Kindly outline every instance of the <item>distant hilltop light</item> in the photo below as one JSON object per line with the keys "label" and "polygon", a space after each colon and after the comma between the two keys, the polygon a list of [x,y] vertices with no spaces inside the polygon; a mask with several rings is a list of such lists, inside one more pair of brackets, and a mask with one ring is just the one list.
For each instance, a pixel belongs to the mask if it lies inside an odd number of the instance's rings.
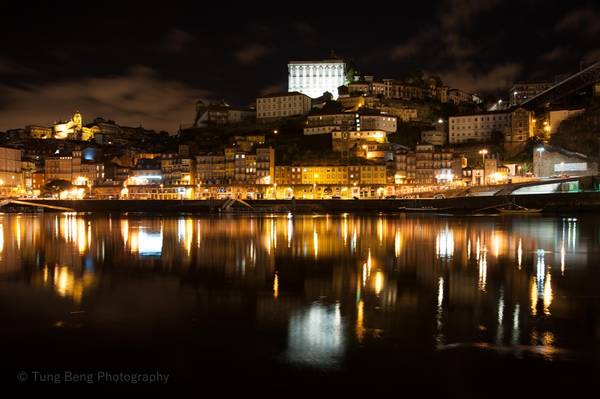
{"label": "distant hilltop light", "polygon": [[312,61],[290,61],[288,64],[288,92],[300,92],[312,98],[317,98],[323,95],[327,91],[333,95],[333,99],[337,99],[338,95],[338,87],[342,86],[346,84],[346,64],[343,60],[335,59],[330,60]]}

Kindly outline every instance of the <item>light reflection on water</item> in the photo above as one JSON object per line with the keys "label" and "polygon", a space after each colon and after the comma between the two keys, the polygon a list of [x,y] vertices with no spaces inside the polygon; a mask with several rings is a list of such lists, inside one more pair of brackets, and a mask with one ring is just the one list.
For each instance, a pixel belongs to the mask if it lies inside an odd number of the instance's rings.
{"label": "light reflection on water", "polygon": [[[185,216],[160,218],[100,217],[69,213],[61,214],[0,216],[0,278],[14,282],[14,276],[32,276],[25,279],[31,290],[49,290],[58,299],[71,301],[74,310],[85,309],[90,313],[111,295],[109,285],[117,285],[122,272],[135,271],[165,279],[175,276],[193,281],[174,293],[189,301],[210,302],[218,313],[226,305],[234,329],[237,315],[248,315],[244,302],[255,303],[255,332],[272,325],[286,338],[285,360],[296,364],[331,367],[342,364],[348,350],[393,342],[433,351],[464,344],[520,350],[526,347],[545,358],[552,358],[558,353],[595,343],[596,337],[570,327],[582,321],[583,298],[597,285],[589,283],[599,276],[597,267],[600,231],[596,218],[494,218],[415,216],[342,216],[202,217]],[[212,290],[244,301],[211,302]],[[184,297],[183,292],[201,283],[201,293]],[[167,301],[164,309],[147,309],[158,317],[170,306]],[[165,293],[148,291],[145,295],[160,296]]]}

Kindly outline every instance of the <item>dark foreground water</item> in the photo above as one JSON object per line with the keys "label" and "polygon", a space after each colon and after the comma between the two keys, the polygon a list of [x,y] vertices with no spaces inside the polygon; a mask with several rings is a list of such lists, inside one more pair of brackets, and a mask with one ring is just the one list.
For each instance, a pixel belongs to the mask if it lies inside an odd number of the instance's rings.
{"label": "dark foreground water", "polygon": [[598,377],[600,330],[600,218],[591,215],[575,217],[463,217],[424,215],[223,217],[116,217],[70,214],[0,215],[0,330],[1,382],[40,387],[59,382],[63,387],[78,378],[84,384],[131,382],[168,375],[168,384],[190,384],[206,396],[216,388],[223,396],[236,391],[282,397],[348,394],[425,397],[437,394],[447,397],[512,397],[583,393],[593,397],[600,395]]}

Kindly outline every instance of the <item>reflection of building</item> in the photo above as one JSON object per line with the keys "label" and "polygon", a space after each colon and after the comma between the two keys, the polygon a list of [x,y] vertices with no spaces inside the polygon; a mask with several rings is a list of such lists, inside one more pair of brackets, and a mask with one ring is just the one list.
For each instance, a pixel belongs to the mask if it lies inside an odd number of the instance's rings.
{"label": "reflection of building", "polygon": [[310,97],[315,98],[322,96],[324,92],[330,92],[335,100],[338,95],[338,87],[343,86],[346,82],[345,69],[346,63],[342,60],[331,59],[333,60],[309,61],[290,61],[288,64],[289,77],[288,75],[288,91],[302,93]]}
{"label": "reflection of building", "polygon": [[257,108],[256,113],[257,119],[267,120],[304,115],[308,114],[311,108],[311,98],[299,92],[291,92],[287,93],[274,94],[262,96],[257,98],[256,103]]}

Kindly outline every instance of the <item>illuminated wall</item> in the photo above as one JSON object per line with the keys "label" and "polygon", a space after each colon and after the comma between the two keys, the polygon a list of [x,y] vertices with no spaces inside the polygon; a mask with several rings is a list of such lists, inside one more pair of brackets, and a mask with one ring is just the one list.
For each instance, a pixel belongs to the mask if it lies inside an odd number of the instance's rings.
{"label": "illuminated wall", "polygon": [[296,91],[307,95],[313,98],[321,97],[324,92],[330,92],[336,100],[338,96],[338,87],[346,84],[345,71],[345,63],[340,60],[325,60],[323,61],[293,61],[288,64],[289,75],[288,78],[288,91],[292,92]]}

